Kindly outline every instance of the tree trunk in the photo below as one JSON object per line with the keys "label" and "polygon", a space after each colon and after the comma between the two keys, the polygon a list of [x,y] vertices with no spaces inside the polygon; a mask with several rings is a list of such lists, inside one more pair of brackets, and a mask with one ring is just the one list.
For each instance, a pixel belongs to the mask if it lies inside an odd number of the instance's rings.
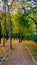
{"label": "tree trunk", "polygon": [[10,49],[12,49],[12,23],[10,21]]}
{"label": "tree trunk", "polygon": [[3,37],[3,46],[5,46],[5,38],[6,26],[6,2],[4,2],[3,9],[4,21],[4,26]]}
{"label": "tree trunk", "polygon": [[7,3],[8,8],[8,12],[10,21],[10,49],[12,49],[12,24],[10,14],[10,9],[8,4]]}
{"label": "tree trunk", "polygon": [[0,21],[0,45],[1,43],[1,19]]}

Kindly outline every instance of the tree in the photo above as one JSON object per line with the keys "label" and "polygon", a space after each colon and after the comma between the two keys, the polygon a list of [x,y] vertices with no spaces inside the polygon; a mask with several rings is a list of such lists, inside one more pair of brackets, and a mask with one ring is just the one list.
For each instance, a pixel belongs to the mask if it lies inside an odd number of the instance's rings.
{"label": "tree", "polygon": [[[1,22],[0,24],[0,36],[1,34]],[[0,37],[0,44],[1,42],[1,35]]]}
{"label": "tree", "polygon": [[7,4],[8,8],[8,12],[10,20],[10,49],[12,49],[12,25],[10,13],[10,9],[8,3]]}
{"label": "tree", "polygon": [[4,24],[3,36],[3,46],[5,46],[5,38],[6,26],[6,0],[4,0],[3,11],[4,18],[4,22],[3,26]]}

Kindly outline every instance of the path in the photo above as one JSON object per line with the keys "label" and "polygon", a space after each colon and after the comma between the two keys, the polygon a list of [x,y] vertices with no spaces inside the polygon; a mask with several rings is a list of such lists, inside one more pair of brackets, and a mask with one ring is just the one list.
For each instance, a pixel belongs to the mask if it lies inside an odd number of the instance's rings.
{"label": "path", "polygon": [[2,63],[4,64],[1,65],[4,65],[5,62],[7,63],[5,65],[35,65],[34,62],[33,62],[31,57],[28,52],[26,48],[23,48],[21,43],[18,43],[16,48],[15,48],[14,52],[12,51],[8,56],[6,59],[6,61]]}

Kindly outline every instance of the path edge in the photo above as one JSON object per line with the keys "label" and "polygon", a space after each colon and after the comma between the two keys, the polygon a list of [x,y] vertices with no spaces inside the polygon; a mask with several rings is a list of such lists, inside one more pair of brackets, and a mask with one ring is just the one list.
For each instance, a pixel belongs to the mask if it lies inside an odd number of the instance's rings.
{"label": "path edge", "polygon": [[28,47],[24,47],[28,50],[28,52],[32,59],[35,64],[37,65],[37,63],[33,56],[32,55]]}
{"label": "path edge", "polygon": [[7,54],[6,52],[6,54],[2,59],[0,63],[0,65],[2,65],[3,62],[11,51],[10,49]]}

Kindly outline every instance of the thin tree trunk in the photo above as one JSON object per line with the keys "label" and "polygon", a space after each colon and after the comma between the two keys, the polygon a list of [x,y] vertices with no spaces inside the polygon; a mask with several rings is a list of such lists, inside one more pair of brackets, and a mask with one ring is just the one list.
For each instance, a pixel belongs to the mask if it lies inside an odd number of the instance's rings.
{"label": "thin tree trunk", "polygon": [[10,14],[10,9],[8,4],[8,11],[10,22],[10,49],[12,49],[12,24]]}
{"label": "thin tree trunk", "polygon": [[21,29],[19,29],[19,42],[21,42]]}
{"label": "thin tree trunk", "polygon": [[1,43],[1,19],[0,21],[0,45]]}
{"label": "thin tree trunk", "polygon": [[10,21],[10,49],[12,49],[12,23]]}
{"label": "thin tree trunk", "polygon": [[5,38],[6,26],[6,2],[4,2],[3,10],[4,20],[4,26],[3,37],[3,46],[5,46]]}

